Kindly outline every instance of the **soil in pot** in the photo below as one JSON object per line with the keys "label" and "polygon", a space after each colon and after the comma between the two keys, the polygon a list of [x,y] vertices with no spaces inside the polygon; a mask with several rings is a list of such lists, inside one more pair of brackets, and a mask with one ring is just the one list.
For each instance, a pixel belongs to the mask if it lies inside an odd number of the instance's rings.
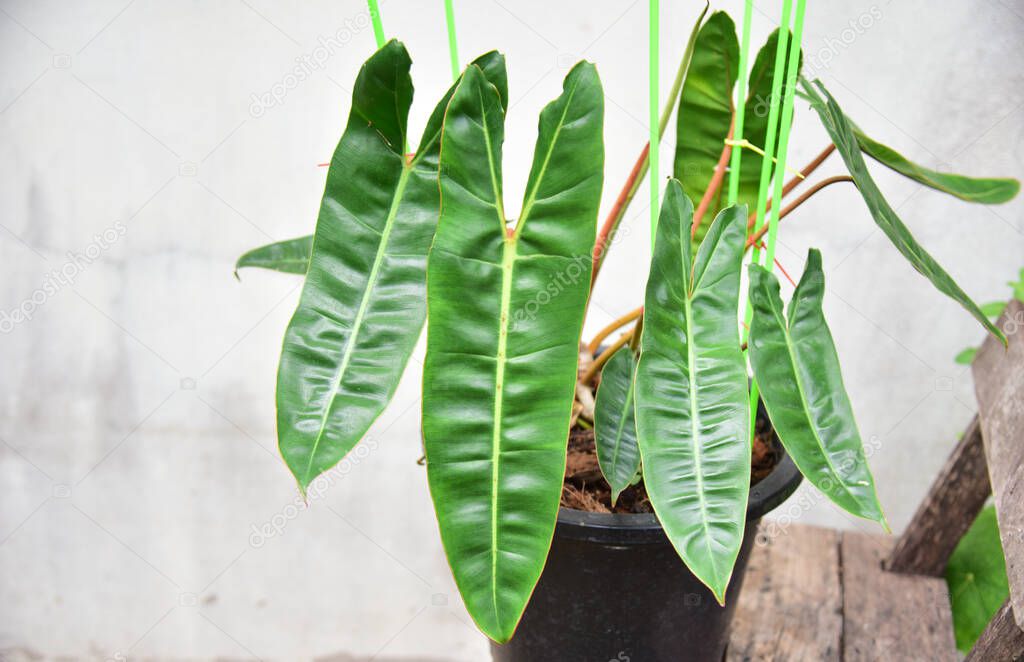
{"label": "soil in pot", "polygon": [[[576,426],[570,432],[565,476],[561,500],[561,507],[588,512],[609,513],[654,513],[653,508],[649,500],[642,480],[621,493],[614,507],[611,503],[611,489],[604,477],[599,466],[593,429]],[[771,473],[781,458],[780,445],[775,432],[765,418],[758,416],[755,429],[752,457],[751,484],[755,484]]]}

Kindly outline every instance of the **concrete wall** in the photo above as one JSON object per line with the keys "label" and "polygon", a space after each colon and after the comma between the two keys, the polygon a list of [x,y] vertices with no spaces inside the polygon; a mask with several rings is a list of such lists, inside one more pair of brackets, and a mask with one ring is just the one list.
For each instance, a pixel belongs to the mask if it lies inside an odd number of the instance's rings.
{"label": "concrete wall", "polygon": [[[66,655],[77,659],[206,658],[481,660],[487,649],[462,608],[443,557],[418,456],[420,347],[393,403],[334,482],[304,510],[275,449],[273,387],[281,334],[297,300],[298,278],[257,271],[231,278],[232,259],[253,245],[307,233],[313,227],[328,158],[347,118],[351,80],[374,44],[359,0],[293,3],[250,0],[207,2],[6,0],[0,4],[0,311],[31,308],[32,320],[3,327],[0,393],[0,647],[6,659]],[[779,258],[790,273],[799,273],[807,246],[822,248],[829,280],[826,306],[882,500],[895,530],[900,530],[974,409],[970,373],[951,359],[983,334],[977,324],[912,270],[879,233],[853,188],[833,187],[784,223]],[[865,130],[925,164],[969,173],[1023,176],[1024,9],[1018,1],[930,2],[810,2],[804,48],[815,71]],[[581,56],[598,63],[607,93],[607,209],[646,136],[646,3],[481,1],[456,3],[464,58],[498,47],[510,58],[511,101],[505,164],[509,201],[522,196],[539,108],[557,94],[566,69]],[[1006,298],[1005,283],[1024,262],[1024,202],[991,208],[960,203],[874,167],[880,186],[921,241],[978,301]],[[388,32],[405,39],[416,62],[415,128],[450,79],[440,2],[388,1],[381,6]],[[639,304],[648,244],[644,188],[602,276],[588,330]],[[698,9],[693,3],[664,3],[664,89]],[[825,144],[825,135],[804,104],[799,104],[791,162],[802,165]],[[803,521],[869,530],[809,493],[785,512]],[[758,44],[775,24],[776,3],[758,2],[753,33]],[[290,78],[303,56],[326,56],[301,82]],[[258,99],[283,85],[292,87],[270,104]],[[821,174],[843,171],[834,157]],[[719,4],[739,16],[740,2]]]}

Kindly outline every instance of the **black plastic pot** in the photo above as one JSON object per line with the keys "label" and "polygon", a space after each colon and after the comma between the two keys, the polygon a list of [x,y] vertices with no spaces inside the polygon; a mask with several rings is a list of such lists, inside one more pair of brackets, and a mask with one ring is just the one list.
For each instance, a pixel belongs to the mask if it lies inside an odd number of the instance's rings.
{"label": "black plastic pot", "polygon": [[787,454],[770,474],[751,488],[744,539],[723,607],[719,606],[710,591],[684,566],[653,514],[606,514],[560,509],[552,546],[543,572],[513,639],[506,645],[490,645],[495,662],[718,662],[722,659],[733,614],[760,518],[786,500],[795,490],[803,478]]}

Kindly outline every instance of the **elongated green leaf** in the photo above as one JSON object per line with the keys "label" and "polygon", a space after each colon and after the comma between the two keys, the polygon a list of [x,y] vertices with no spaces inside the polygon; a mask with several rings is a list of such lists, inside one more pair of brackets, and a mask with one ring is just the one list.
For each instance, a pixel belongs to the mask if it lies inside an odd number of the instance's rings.
{"label": "elongated green leaf", "polygon": [[614,506],[620,493],[631,484],[640,467],[640,458],[636,431],[634,397],[634,376],[636,363],[632,349],[625,345],[617,351],[602,369],[600,386],[596,398],[594,427],[598,461],[604,475],[612,489],[611,500]]}
{"label": "elongated green leaf", "polygon": [[583,314],[588,293],[603,166],[603,93],[594,65],[580,63],[566,76],[562,95],[541,112],[537,145],[520,218],[513,234],[506,233],[501,171],[504,113],[495,91],[475,67],[468,68],[448,107],[441,147],[441,217],[428,264],[428,340],[424,371],[423,430],[430,488],[448,561],[469,613],[483,632],[500,643],[510,639],[542,570],[554,531],[562,484]]}
{"label": "elongated green leaf", "polygon": [[[779,30],[772,32],[764,45],[758,52],[748,78],[748,95],[745,106],[743,138],[758,147],[765,148],[772,91],[773,78]],[[757,203],[763,157],[753,150],[743,148],[741,156],[740,183],[737,203],[746,205],[752,211]],[[781,113],[776,121],[781,125]],[[800,57],[801,65],[803,55],[801,50]],[[783,71],[783,82],[787,75]]]}
{"label": "elongated green leaf", "polygon": [[685,194],[695,200],[699,200],[707,189],[729,133],[733,112],[732,95],[738,68],[739,48],[733,21],[724,11],[712,14],[700,29],[681,93],[677,117],[677,138],[674,165],[674,175],[682,184]]}
{"label": "elongated green leaf", "polygon": [[[802,79],[801,84],[852,176],[876,223],[904,257],[940,291],[959,303],[969,312],[990,332],[1006,345],[1006,340],[1001,330],[988,319],[978,306],[956,283],[952,278],[916,240],[883,196],[868,171],[851,124],[831,95],[820,81],[814,81],[814,85]],[[818,90],[825,95],[824,100]]]}
{"label": "elongated green leaf", "polygon": [[1020,188],[1020,182],[1011,178],[975,178],[956,174],[939,172],[924,167],[910,161],[893,149],[872,139],[854,125],[853,131],[861,150],[882,164],[926,186],[967,201],[985,204],[998,204],[1006,202],[1016,196]]}
{"label": "elongated green leaf", "polygon": [[1009,587],[995,509],[990,505],[983,509],[951,555],[945,572],[945,576],[949,590],[957,648],[965,654],[970,650],[989,622],[1009,596]]}
{"label": "elongated green leaf", "polygon": [[306,274],[313,243],[313,235],[302,237],[286,240],[266,245],[250,250],[238,258],[235,267],[235,275],[238,276],[238,270],[247,267],[256,267],[285,273],[300,274]]}
{"label": "elongated green leaf", "polygon": [[750,295],[754,313],[749,336],[750,359],[762,398],[774,428],[787,451],[803,474],[835,503],[852,514],[885,524],[850,403],[844,387],[834,343],[821,309],[824,287],[820,252],[811,248],[803,274],[784,317],[778,280],[760,265],[750,265]]}
{"label": "elongated green leaf", "polygon": [[[390,41],[363,65],[354,87],[349,122],[332,158],[313,242],[312,255],[300,301],[286,332],[278,374],[277,416],[279,444],[283,457],[304,491],[315,477],[338,462],[360,439],[391,398],[421,330],[425,315],[425,278],[426,258],[438,217],[437,167],[443,111],[451,90],[432,114],[414,159],[403,154],[407,138],[406,124],[413,93],[408,53],[398,41]],[[485,56],[504,80],[503,58],[494,52]]]}
{"label": "elongated green leaf", "polygon": [[746,226],[746,207],[731,206],[716,216],[691,265],[690,242],[693,208],[678,181],[672,179],[666,189],[646,291],[644,321],[635,389],[638,437],[648,494],[666,534],[689,569],[723,601],[743,536],[751,467],[747,373],[738,335],[737,314],[742,256]]}

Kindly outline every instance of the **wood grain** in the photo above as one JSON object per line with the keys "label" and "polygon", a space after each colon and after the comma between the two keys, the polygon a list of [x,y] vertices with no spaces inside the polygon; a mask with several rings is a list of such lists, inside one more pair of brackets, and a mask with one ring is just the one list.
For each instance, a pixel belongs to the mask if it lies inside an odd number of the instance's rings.
{"label": "wood grain", "polygon": [[971,364],[986,450],[989,454],[989,465],[994,491],[998,496],[998,487],[1004,485],[1024,459],[1024,444],[1020,443],[1024,418],[1024,330],[1024,304],[1014,301],[1009,304],[997,323],[1007,336],[1009,344],[1007,349],[994,337],[988,336]]}
{"label": "wood grain", "polygon": [[894,572],[942,577],[948,560],[960,539],[972,524],[991,493],[991,488],[979,421],[976,415],[933,483],[928,493],[894,548],[886,563],[886,568]]}
{"label": "wood grain", "polygon": [[986,338],[972,365],[982,431],[1010,587],[1010,599],[1016,624],[1024,629],[1024,304],[1012,300],[998,322],[1009,340],[1008,349],[992,337]]}
{"label": "wood grain", "polygon": [[947,588],[944,580],[932,577],[905,575],[883,571],[881,567],[893,544],[889,539],[848,532],[843,534],[841,546],[841,568],[844,616],[843,659],[847,662],[873,662],[877,660],[899,661],[906,660],[952,661],[957,660]]}
{"label": "wood grain", "polygon": [[828,529],[791,524],[769,538],[762,535],[771,528],[763,526],[750,560],[738,603],[726,658],[729,662],[766,661],[831,661],[840,659],[842,624],[842,597],[839,579],[839,533]]}
{"label": "wood grain", "polygon": [[1024,658],[1024,634],[1015,621],[1009,601],[1007,601],[996,614],[983,632],[966,658],[965,662],[1019,661]]}

